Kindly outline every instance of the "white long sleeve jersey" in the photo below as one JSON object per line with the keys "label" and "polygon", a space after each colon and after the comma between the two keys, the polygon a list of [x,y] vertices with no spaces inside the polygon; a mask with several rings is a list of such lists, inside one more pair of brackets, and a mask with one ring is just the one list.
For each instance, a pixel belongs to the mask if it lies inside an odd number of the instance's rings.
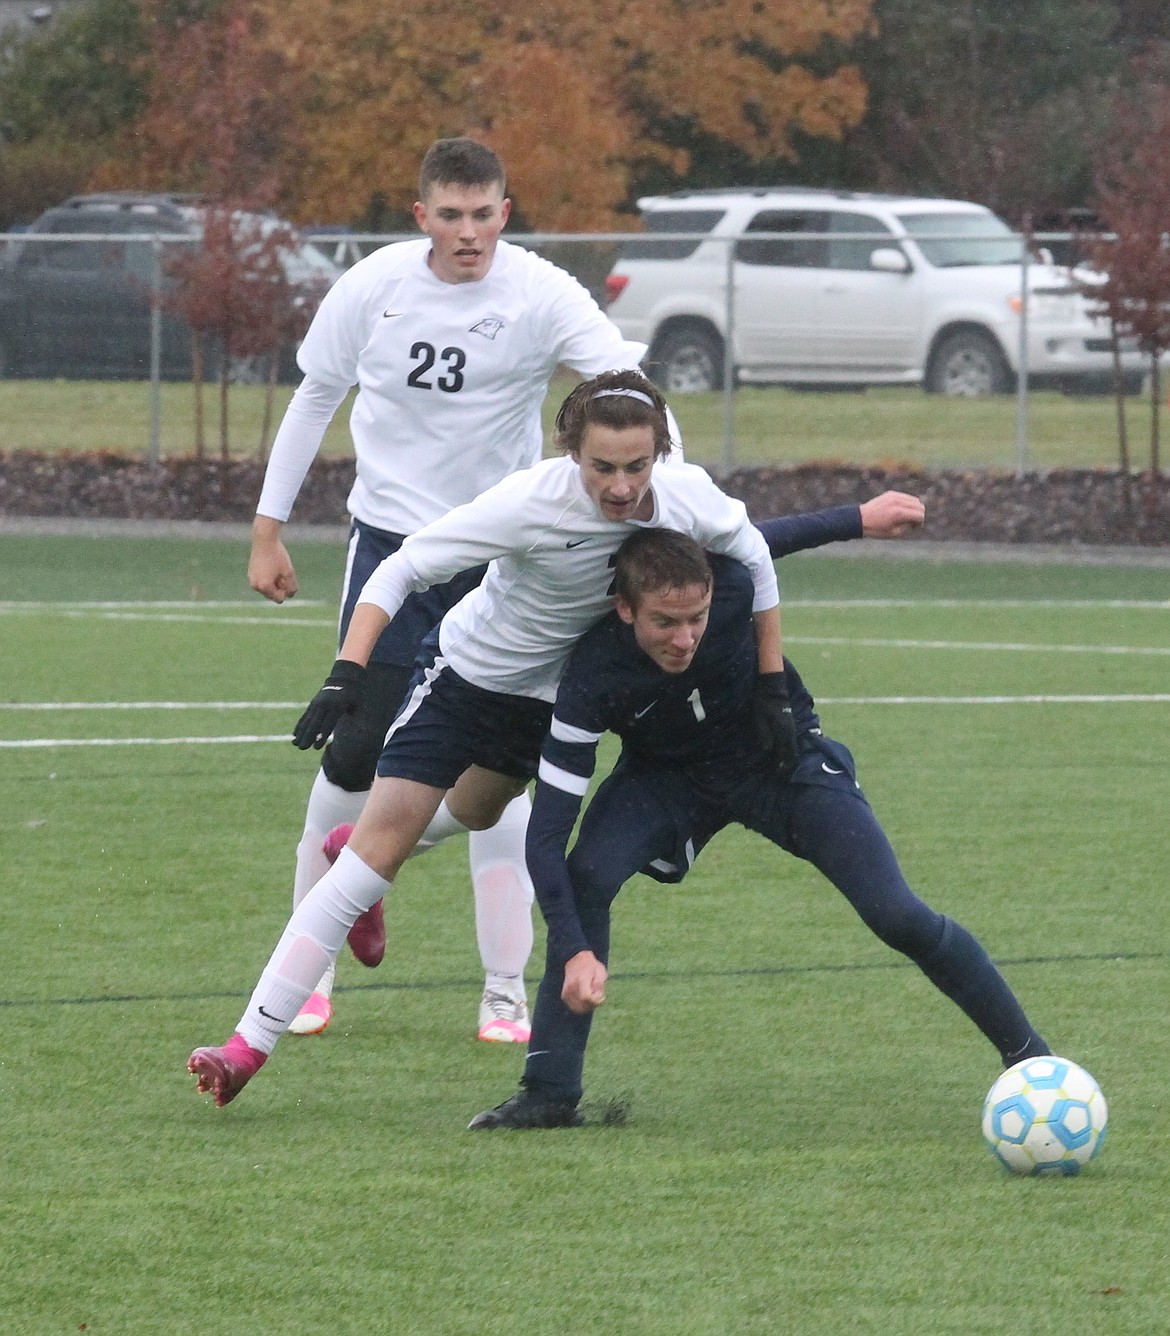
{"label": "white long sleeve jersey", "polygon": [[655,509],[649,521],[608,521],[587,494],[577,462],[568,457],[545,461],[510,477],[411,536],[375,570],[358,598],[394,616],[407,594],[447,580],[461,570],[490,561],[486,579],[445,615],[439,631],[442,658],[466,680],[488,690],[552,701],[567,655],[584,632],[612,608],[612,557],[623,540],[636,527],[670,528],[689,534],[705,547],[742,560],[753,573],[755,611],[777,606],[779,599],[775,570],[763,536],[748,520],[744,505],[721,492],[701,468],[680,462],[654,469],[650,486]]}
{"label": "white long sleeve jersey", "polygon": [[489,273],[479,281],[451,284],[437,278],[427,264],[431,241],[423,237],[385,246],[349,269],[325,296],[297,355],[305,375],[275,440],[257,513],[286,521],[330,419],[352,385],[359,386],[350,421],[358,475],[347,502],[351,514],[376,528],[408,535],[541,457],[541,408],[551,374],[561,362],[587,377],[607,370],[637,367],[646,345],[626,341],[589,294],[572,276],[534,253],[500,240]]}

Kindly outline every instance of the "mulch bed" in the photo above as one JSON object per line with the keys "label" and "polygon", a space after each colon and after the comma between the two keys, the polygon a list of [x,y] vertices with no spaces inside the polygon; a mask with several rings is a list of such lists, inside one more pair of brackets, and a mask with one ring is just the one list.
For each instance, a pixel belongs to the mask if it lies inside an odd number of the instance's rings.
{"label": "mulch bed", "polygon": [[[927,503],[928,525],[923,537],[935,540],[1170,547],[1170,477],[1130,476],[1108,469],[1063,469],[1023,475],[989,470],[941,470],[811,463],[780,469],[738,469],[721,480],[726,491],[744,500],[753,519],[865,500],[888,488],[915,493]],[[0,515],[26,518],[250,520],[262,483],[263,465],[255,460],[168,459],[155,466],[111,453],[60,455],[0,451]],[[318,460],[311,469],[292,518],[303,524],[341,524],[346,519],[345,500],[353,480],[352,460]]]}

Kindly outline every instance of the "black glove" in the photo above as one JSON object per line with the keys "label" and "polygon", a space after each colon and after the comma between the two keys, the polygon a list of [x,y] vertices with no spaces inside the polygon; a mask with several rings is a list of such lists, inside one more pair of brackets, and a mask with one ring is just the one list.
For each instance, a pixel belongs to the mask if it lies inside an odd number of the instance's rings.
{"label": "black glove", "polygon": [[798,757],[797,734],[784,672],[759,674],[753,691],[752,706],[757,746],[760,756],[779,777],[785,780],[790,778],[795,769]]}
{"label": "black glove", "polygon": [[292,744],[303,750],[311,748],[322,749],[342,716],[355,710],[361,699],[366,668],[352,661],[338,659],[322,687],[315,695],[293,730]]}

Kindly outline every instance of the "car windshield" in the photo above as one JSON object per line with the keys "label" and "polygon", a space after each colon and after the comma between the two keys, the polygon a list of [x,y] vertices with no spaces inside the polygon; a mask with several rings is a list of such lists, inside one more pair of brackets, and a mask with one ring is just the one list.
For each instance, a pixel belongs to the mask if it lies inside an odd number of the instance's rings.
{"label": "car windshield", "polygon": [[[646,233],[666,233],[707,234],[725,217],[726,209],[666,209],[649,211],[642,215]],[[696,234],[689,240],[644,240],[632,239],[621,244],[620,259],[672,260],[688,258],[699,248],[702,238]]]}
{"label": "car windshield", "polygon": [[[309,243],[300,239],[298,234],[295,250],[285,251],[284,263],[288,278],[295,283],[315,279],[335,280],[341,271],[340,267]],[[290,229],[291,225],[279,219],[260,214],[239,213],[235,216],[245,229],[256,228],[261,236],[266,237],[278,229]],[[180,212],[191,224],[197,234],[201,234],[203,214],[198,207],[184,207]]]}
{"label": "car windshield", "polygon": [[942,268],[999,265],[1019,263],[1021,259],[1021,239],[1000,219],[987,211],[966,213],[908,214],[899,215],[899,220],[917,243],[925,259],[933,266]]}

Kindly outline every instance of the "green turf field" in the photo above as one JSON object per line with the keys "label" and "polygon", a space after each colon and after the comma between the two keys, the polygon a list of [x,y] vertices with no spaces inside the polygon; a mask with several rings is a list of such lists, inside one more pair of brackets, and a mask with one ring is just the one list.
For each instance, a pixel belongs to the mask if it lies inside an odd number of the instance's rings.
{"label": "green turf field", "polygon": [[339,550],[299,547],[302,598],[279,610],[246,591],[242,543],[0,537],[0,997],[5,1265],[0,1272],[0,1329],[8,1336],[201,1333],[650,1336],[1154,1333],[1167,1330],[1170,1062],[1165,871],[1170,644],[1166,570],[799,557],[782,564],[787,649],[817,696],[827,731],[847,742],[914,887],[982,937],[1051,1044],[1095,1073],[1109,1100],[1112,1127],[1103,1154],[1078,1180],[1011,1179],[982,1147],[978,1112],[999,1065],[989,1045],[919,975],[870,937],[818,875],[745,832],[724,832],[678,889],[636,878],[616,903],[610,998],[594,1026],[582,1130],[470,1135],[467,1119],[512,1092],[523,1054],[472,1039],[480,977],[463,849],[451,844],[407,866],[389,908],[390,950],[376,973],[344,960],[336,1020],[323,1037],[287,1040],[235,1104],[217,1111],[184,1070],[190,1048],[226,1038],[287,917],[294,845],[315,763],[282,740],[331,663]]}

